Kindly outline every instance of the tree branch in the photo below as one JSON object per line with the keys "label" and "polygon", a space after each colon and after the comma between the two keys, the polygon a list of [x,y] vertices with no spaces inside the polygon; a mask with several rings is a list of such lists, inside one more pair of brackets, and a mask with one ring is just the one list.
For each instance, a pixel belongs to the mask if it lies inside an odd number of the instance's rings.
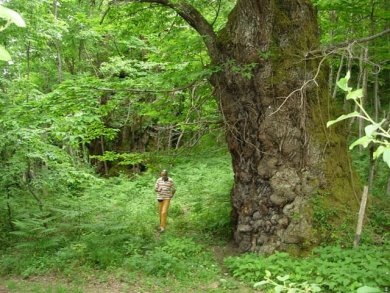
{"label": "tree branch", "polygon": [[172,9],[179,15],[193,28],[201,35],[208,51],[209,56],[213,61],[218,63],[219,57],[219,52],[216,43],[216,35],[212,27],[208,21],[204,17],[195,7],[184,1],[174,3],[170,0],[114,0],[110,2],[110,6],[111,5],[119,3],[153,3],[161,5]]}
{"label": "tree branch", "polygon": [[352,44],[364,43],[380,37],[389,33],[390,33],[390,29],[387,29],[377,34],[373,35],[369,37],[347,41],[337,44],[330,46],[326,48],[318,49],[307,52],[307,56],[311,55],[315,55],[321,53],[328,53],[337,49],[342,48],[348,46]]}

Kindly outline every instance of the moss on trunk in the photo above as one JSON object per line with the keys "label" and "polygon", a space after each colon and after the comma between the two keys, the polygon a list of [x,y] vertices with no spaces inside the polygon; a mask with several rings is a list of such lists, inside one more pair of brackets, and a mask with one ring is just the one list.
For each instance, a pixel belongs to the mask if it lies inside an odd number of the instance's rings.
{"label": "moss on trunk", "polygon": [[[235,239],[242,251],[254,251],[269,253],[278,250],[302,252],[328,238],[320,233],[329,231],[316,227],[317,208],[311,199],[319,194],[328,194],[320,204],[325,207],[334,207],[336,214],[329,213],[327,220],[337,225],[356,207],[353,189],[358,180],[351,181],[345,137],[325,127],[327,121],[336,108],[330,108],[323,75],[317,74],[319,60],[305,60],[305,53],[318,46],[319,42],[315,12],[309,2],[301,0],[268,1],[240,0],[232,12],[225,28],[219,33],[218,46],[224,63],[218,65],[223,69],[213,75],[211,81],[220,100],[221,110],[227,126],[227,141],[232,157],[235,180],[232,196]],[[251,69],[251,76],[242,74],[237,68],[247,68],[249,65]]]}

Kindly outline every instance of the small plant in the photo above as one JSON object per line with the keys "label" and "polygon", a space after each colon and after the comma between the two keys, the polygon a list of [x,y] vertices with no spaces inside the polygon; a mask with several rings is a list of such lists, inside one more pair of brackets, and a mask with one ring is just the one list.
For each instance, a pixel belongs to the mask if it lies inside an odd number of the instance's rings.
{"label": "small plant", "polygon": [[365,120],[371,123],[365,127],[365,135],[358,139],[350,145],[349,149],[352,150],[355,146],[360,145],[366,148],[369,144],[374,143],[377,147],[373,155],[373,158],[376,159],[383,155],[383,159],[387,164],[390,169],[390,129],[389,125],[387,130],[383,128],[386,121],[384,118],[380,123],[374,121],[364,108],[361,98],[363,97],[363,90],[359,89],[352,91],[352,88],[348,86],[348,82],[350,78],[350,71],[348,71],[345,77],[340,79],[337,84],[341,89],[347,93],[346,100],[353,100],[360,110],[360,113],[356,111],[348,114],[342,115],[336,119],[327,122],[327,127],[328,127],[340,121],[350,118],[357,117]]}
{"label": "small plant", "polygon": [[[266,257],[253,254],[249,254],[239,257],[233,257],[226,259],[225,264],[232,272],[233,276],[247,282],[251,282],[255,283],[262,279],[266,280],[267,276],[264,272],[267,270],[274,276],[284,276],[288,275],[288,284],[292,283],[299,288],[299,284],[303,284],[308,287],[311,284],[318,284],[324,292],[354,292],[363,286],[369,286],[373,288],[379,288],[384,287],[388,284],[389,274],[389,267],[386,261],[389,257],[388,243],[382,247],[362,246],[358,249],[343,249],[339,247],[322,247],[314,249],[311,255],[305,258],[294,258],[285,253],[279,253]],[[283,282],[284,277],[279,277],[278,280]],[[304,291],[290,291],[293,292],[306,292]]]}
{"label": "small plant", "polygon": [[287,292],[290,293],[299,293],[320,292],[321,288],[316,284],[311,284],[307,282],[297,283],[289,281],[290,276],[286,275],[282,277],[277,275],[276,279],[280,282],[274,281],[271,277],[271,273],[266,269],[264,280],[254,284],[254,288],[258,288],[264,286],[264,285],[273,286],[275,293]]}

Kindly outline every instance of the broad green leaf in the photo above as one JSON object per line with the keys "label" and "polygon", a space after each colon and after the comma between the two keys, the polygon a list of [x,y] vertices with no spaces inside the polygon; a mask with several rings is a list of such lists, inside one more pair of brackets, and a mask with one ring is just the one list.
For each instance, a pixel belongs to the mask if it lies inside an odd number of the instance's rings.
{"label": "broad green leaf", "polygon": [[337,84],[343,91],[350,92],[350,90],[353,88],[349,87],[348,86],[348,82],[350,78],[350,71],[348,71],[345,77],[340,79],[340,80],[337,81]]}
{"label": "broad green leaf", "polygon": [[355,100],[359,99],[363,97],[363,90],[361,89],[357,89],[357,90],[350,92],[349,91],[346,97],[347,101],[348,100],[352,99]]}
{"label": "broad green leaf", "polygon": [[283,291],[284,288],[282,287],[284,286],[278,285],[276,287],[275,285],[274,291],[275,289],[275,293],[279,293]]}
{"label": "broad green leaf", "polygon": [[318,285],[314,284],[313,285],[312,283],[311,288],[313,291],[314,292],[320,292],[321,290],[321,289]]}
{"label": "broad green leaf", "polygon": [[291,289],[288,289],[287,293],[296,293],[298,289],[294,288],[289,288]]}
{"label": "broad green leaf", "polygon": [[12,10],[0,5],[0,18],[2,18],[6,20],[7,21],[9,21],[20,27],[24,27],[26,26],[24,21],[20,14],[13,10]]}
{"label": "broad green leaf", "polygon": [[254,284],[254,288],[257,288],[262,286],[269,283],[267,282],[269,281],[264,280],[259,282],[258,282]]}
{"label": "broad green leaf", "polygon": [[357,289],[357,293],[376,293],[383,292],[380,289],[372,287],[366,286],[362,286],[364,287],[361,287]]}
{"label": "broad green leaf", "polygon": [[0,46],[0,60],[5,61],[9,61],[11,60],[11,56],[5,48],[1,45]]}
{"label": "broad green leaf", "polygon": [[380,157],[380,155],[382,155],[385,150],[385,147],[381,145],[381,146],[378,147],[373,154],[373,158],[376,159]]}
{"label": "broad green leaf", "polygon": [[264,272],[266,273],[266,277],[271,277],[271,272],[267,270]]}
{"label": "broad green leaf", "polygon": [[355,146],[360,145],[362,145],[365,149],[368,145],[372,140],[372,139],[366,136],[364,136],[360,138],[350,145],[349,149],[352,150]]}
{"label": "broad green leaf", "polygon": [[380,126],[380,124],[372,124],[365,127],[365,132],[366,136],[372,137],[373,135]]}
{"label": "broad green leaf", "polygon": [[389,167],[390,169],[390,148],[388,147],[387,146],[383,153],[383,159],[387,164]]}
{"label": "broad green leaf", "polygon": [[353,112],[348,114],[346,114],[342,115],[336,119],[334,120],[328,121],[327,123],[327,127],[328,127],[340,121],[350,118],[354,117],[358,117],[361,115],[356,111]]}
{"label": "broad green leaf", "polygon": [[289,275],[284,275],[286,276],[281,277],[283,276],[278,276],[276,277],[278,280],[283,282],[289,279]]}

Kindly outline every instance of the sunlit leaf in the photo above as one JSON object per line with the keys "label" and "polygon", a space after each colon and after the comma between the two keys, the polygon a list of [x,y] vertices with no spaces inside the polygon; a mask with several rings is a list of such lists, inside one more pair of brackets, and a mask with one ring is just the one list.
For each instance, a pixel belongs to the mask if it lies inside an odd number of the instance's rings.
{"label": "sunlit leaf", "polygon": [[337,81],[337,85],[344,91],[348,92],[353,88],[349,87],[348,86],[348,82],[350,78],[350,71],[348,71],[345,77],[340,79],[340,80]]}
{"label": "sunlit leaf", "polygon": [[383,155],[383,159],[387,164],[389,167],[390,169],[390,148],[388,147],[384,150]]}
{"label": "sunlit leaf", "polygon": [[1,45],[0,46],[0,60],[6,61],[10,61],[11,60],[11,56],[5,48]]}
{"label": "sunlit leaf", "polygon": [[283,276],[278,276],[276,277],[278,280],[283,282],[289,279],[289,275],[284,275],[286,276],[281,277]]}
{"label": "sunlit leaf", "polygon": [[367,286],[363,286],[363,287],[358,288],[356,292],[359,293],[376,293],[383,292],[380,289],[372,287]]}
{"label": "sunlit leaf", "polygon": [[372,143],[372,138],[366,137],[368,136],[364,136],[360,138],[350,145],[349,149],[352,150],[355,146],[360,145],[362,145],[365,149],[369,144],[371,141]]}
{"label": "sunlit leaf", "polygon": [[275,293],[279,293],[283,291],[284,288],[282,287],[284,286],[278,285],[276,287],[275,285],[274,291],[275,289]]}
{"label": "sunlit leaf", "polygon": [[20,14],[13,10],[12,10],[0,5],[0,18],[2,18],[6,20],[7,21],[9,21],[20,27],[25,27],[26,25],[23,19]]}
{"label": "sunlit leaf", "polygon": [[269,281],[264,280],[259,282],[258,282],[254,284],[254,288],[257,288],[262,286],[269,283],[267,282]]}
{"label": "sunlit leaf", "polygon": [[327,123],[327,127],[328,127],[340,121],[350,118],[354,117],[358,117],[361,115],[356,111],[348,114],[346,114],[342,115],[336,119],[334,120],[328,121]]}
{"label": "sunlit leaf", "polygon": [[365,127],[365,132],[366,136],[372,137],[373,135],[380,126],[380,124],[372,124]]}
{"label": "sunlit leaf", "polygon": [[320,292],[321,290],[321,289],[318,285],[314,284],[312,284],[311,287],[312,291],[315,292]]}
{"label": "sunlit leaf", "polygon": [[379,146],[375,151],[373,154],[373,158],[376,159],[380,157],[381,154],[382,156],[383,152],[384,154],[385,148],[384,146]]}
{"label": "sunlit leaf", "polygon": [[346,99],[348,100],[352,99],[355,100],[359,99],[363,97],[363,90],[361,89],[357,89],[357,90],[350,92],[347,94]]}

